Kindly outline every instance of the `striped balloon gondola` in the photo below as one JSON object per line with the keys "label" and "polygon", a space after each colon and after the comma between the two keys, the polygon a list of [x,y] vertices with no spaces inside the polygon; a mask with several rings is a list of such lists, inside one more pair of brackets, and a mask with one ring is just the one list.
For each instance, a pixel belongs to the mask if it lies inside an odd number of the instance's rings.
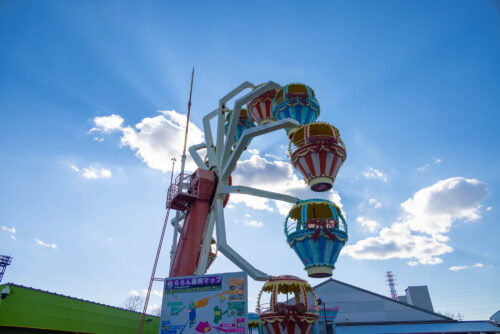
{"label": "striped balloon gondola", "polygon": [[[277,120],[288,118],[298,121],[301,126],[315,121],[318,117],[320,113],[320,107],[313,90],[309,86],[302,84],[294,83],[286,85],[278,91],[272,103],[272,109],[274,117]],[[295,128],[286,128],[287,134],[290,138],[297,129]]]}
{"label": "striped balloon gondola", "polygon": [[[255,124],[250,121],[248,116],[247,109],[242,108],[240,114],[234,135],[233,139],[234,141],[234,145],[232,146],[236,146],[243,133],[244,130],[249,129],[255,127]],[[230,120],[232,112],[232,110],[228,109],[226,109],[226,120],[224,130],[226,135],[227,135],[229,127]]]}
{"label": "striped balloon gondola", "polygon": [[319,122],[313,122],[300,127],[293,135],[289,147],[289,154],[292,164],[302,175],[312,190],[320,192],[331,189],[334,181],[339,170],[346,158],[346,151],[344,143],[340,137],[338,129],[331,124]]}
{"label": "striped balloon gondola", "polygon": [[[271,334],[310,334],[318,317],[318,305],[316,296],[313,289],[306,281],[294,276],[287,275],[274,277],[265,283],[258,297],[257,304],[257,312],[263,327]],[[279,298],[278,294],[287,294],[286,302],[278,302]],[[263,301],[263,292],[269,297],[268,301]],[[288,300],[288,294],[291,294],[292,299]]]}
{"label": "striped balloon gondola", "polygon": [[296,253],[305,266],[308,276],[318,278],[331,276],[336,262],[342,248],[348,239],[347,226],[341,211],[334,203],[327,200],[319,199],[310,199],[299,202],[291,209],[285,221],[285,232],[288,244]]}
{"label": "striped balloon gondola", "polygon": [[247,104],[248,112],[250,117],[253,121],[259,125],[263,125],[274,121],[275,120],[273,115],[271,106],[272,102],[276,95],[277,91],[276,89],[272,89],[267,91]]}

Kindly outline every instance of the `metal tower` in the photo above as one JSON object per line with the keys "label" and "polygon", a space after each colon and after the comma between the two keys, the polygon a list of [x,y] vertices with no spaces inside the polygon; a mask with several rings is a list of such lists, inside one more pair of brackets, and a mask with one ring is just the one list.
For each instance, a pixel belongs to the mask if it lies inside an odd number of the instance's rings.
{"label": "metal tower", "polygon": [[396,289],[396,285],[394,277],[392,273],[392,271],[387,271],[386,275],[390,290],[392,300],[398,300],[398,295]]}
{"label": "metal tower", "polygon": [[4,255],[0,255],[0,284],[1,282],[7,266],[11,264],[12,260],[12,257]]}

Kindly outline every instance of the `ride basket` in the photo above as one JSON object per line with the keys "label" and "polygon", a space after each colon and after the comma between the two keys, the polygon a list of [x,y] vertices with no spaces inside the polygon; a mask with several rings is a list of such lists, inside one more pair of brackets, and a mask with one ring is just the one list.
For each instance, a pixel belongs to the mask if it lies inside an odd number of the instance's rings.
{"label": "ride basket", "polygon": [[304,265],[309,277],[319,278],[332,276],[332,273],[341,250],[348,239],[347,225],[340,209],[331,201],[320,199],[302,200],[291,209],[285,221],[285,233],[288,243],[298,256]]}

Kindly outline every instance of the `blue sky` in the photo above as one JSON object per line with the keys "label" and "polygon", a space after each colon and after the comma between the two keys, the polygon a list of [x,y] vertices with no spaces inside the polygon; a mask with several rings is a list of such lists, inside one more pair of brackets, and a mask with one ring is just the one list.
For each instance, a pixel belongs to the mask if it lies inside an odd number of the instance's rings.
{"label": "blue sky", "polygon": [[[388,296],[384,273],[391,269],[397,277],[400,295],[408,285],[428,285],[436,311],[464,314],[466,320],[485,319],[499,309],[498,213],[500,160],[498,156],[500,96],[500,6],[490,1],[408,1],[282,2],[199,2],[5,1],[0,3],[0,253],[15,256],[3,280],[119,306],[132,293],[146,289],[165,213],[164,204],[170,173],[170,157],[179,158],[191,67],[196,66],[190,142],[196,143],[201,136],[201,117],[216,107],[218,99],[243,81],[303,82],[313,87],[321,106],[320,119],[338,126],[349,155],[329,196],[342,205],[349,225],[349,241],[332,277]],[[285,208],[271,201],[256,202],[234,197],[226,211],[228,242],[260,269],[273,274],[294,274],[306,278],[300,262],[285,241],[282,230]],[[315,195],[307,192],[286,158],[287,139],[283,132],[255,139],[235,172],[235,179],[247,185],[272,188],[307,198]],[[172,229],[168,231],[157,276],[167,276]],[[209,272],[235,271],[235,267],[221,256]],[[252,282],[249,295],[255,298],[262,283]],[[159,297],[154,295],[152,304],[159,304]],[[313,286],[322,280],[308,279]]]}

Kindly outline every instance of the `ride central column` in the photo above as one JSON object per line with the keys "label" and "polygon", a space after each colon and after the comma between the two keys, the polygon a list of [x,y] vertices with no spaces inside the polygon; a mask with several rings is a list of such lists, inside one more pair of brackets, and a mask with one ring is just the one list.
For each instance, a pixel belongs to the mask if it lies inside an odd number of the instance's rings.
{"label": "ride central column", "polygon": [[199,260],[203,238],[203,234],[210,206],[210,201],[213,195],[216,184],[216,178],[215,173],[202,169],[198,169],[195,173],[190,176],[190,182],[187,191],[181,190],[176,194],[170,202],[171,207],[180,206],[184,207],[185,216],[184,223],[171,268],[169,277],[190,276],[194,275]]}

